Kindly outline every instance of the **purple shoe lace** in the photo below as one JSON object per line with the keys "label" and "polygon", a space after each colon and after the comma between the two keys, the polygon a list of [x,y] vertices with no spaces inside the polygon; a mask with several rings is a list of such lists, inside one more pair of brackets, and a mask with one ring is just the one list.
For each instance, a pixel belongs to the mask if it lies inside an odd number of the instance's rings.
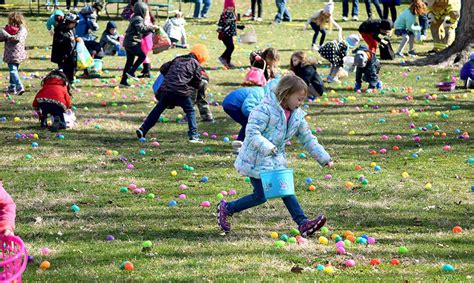
{"label": "purple shoe lace", "polygon": [[225,200],[221,200],[217,207],[217,220],[218,224],[223,231],[225,232],[229,232],[231,228],[230,224],[228,223],[227,218],[229,215],[229,213],[227,209],[227,203]]}
{"label": "purple shoe lace", "polygon": [[324,215],[320,215],[314,220],[309,220],[299,226],[299,230],[302,237],[308,237],[323,227],[326,222],[326,219]]}

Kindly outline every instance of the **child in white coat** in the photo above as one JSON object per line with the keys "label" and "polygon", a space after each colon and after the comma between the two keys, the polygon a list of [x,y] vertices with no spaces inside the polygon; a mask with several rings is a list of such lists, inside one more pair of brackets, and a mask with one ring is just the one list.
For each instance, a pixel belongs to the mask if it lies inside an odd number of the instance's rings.
{"label": "child in white coat", "polygon": [[[179,12],[176,12],[176,16],[166,21],[164,27],[165,32],[167,33],[173,46],[174,47],[187,48],[187,41],[185,28],[186,22],[181,11],[177,11]],[[180,42],[180,44],[177,43]]]}

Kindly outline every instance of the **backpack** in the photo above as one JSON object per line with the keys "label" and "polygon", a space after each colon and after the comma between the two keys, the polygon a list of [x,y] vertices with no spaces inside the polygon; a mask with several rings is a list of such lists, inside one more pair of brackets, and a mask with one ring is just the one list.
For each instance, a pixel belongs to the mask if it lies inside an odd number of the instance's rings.
{"label": "backpack", "polygon": [[380,59],[383,60],[392,60],[395,58],[395,54],[392,47],[390,40],[388,38],[384,38],[385,43],[383,43],[381,42],[379,47],[380,55]]}

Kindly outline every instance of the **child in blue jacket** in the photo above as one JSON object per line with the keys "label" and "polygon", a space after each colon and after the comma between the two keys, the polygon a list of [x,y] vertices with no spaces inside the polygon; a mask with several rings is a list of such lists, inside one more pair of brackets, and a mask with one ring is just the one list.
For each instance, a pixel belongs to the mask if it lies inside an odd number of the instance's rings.
{"label": "child in blue jacket", "polygon": [[470,53],[470,61],[464,64],[460,72],[460,79],[465,81],[465,87],[468,89],[473,89],[474,87],[474,53]]}
{"label": "child in blue jacket", "polygon": [[[250,115],[246,131],[246,138],[234,165],[239,173],[250,178],[253,188],[253,193],[228,203],[222,199],[217,208],[218,225],[225,232],[229,232],[231,228],[228,217],[239,212],[266,202],[260,172],[287,168],[285,149],[286,142],[290,140],[293,136],[297,136],[299,140],[320,165],[331,167],[333,164],[329,155],[312,134],[305,119],[306,113],[300,108],[306,100],[308,95],[308,88],[306,83],[299,77],[292,75],[287,75],[280,80],[275,90],[268,93],[265,97],[263,103],[253,109]],[[311,221],[304,213],[295,195],[291,195],[282,198],[293,219],[298,226],[301,236],[305,237],[309,236],[321,228],[326,222],[325,216],[321,215]]]}
{"label": "child in blue jacket", "polygon": [[362,86],[362,80],[363,80],[369,83],[369,88],[368,86],[367,92],[371,92],[376,89],[382,89],[382,83],[379,79],[378,74],[380,70],[380,64],[376,57],[375,53],[373,53],[365,46],[361,46],[352,52],[355,54],[354,59],[354,65],[357,67],[356,72],[356,81],[355,85],[354,90],[357,91],[361,90]]}

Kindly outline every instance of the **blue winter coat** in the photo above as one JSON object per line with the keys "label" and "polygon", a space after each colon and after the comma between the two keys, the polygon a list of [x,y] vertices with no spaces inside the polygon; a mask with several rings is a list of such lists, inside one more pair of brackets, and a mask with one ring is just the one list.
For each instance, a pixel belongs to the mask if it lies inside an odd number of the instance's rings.
{"label": "blue winter coat", "polygon": [[[236,110],[241,108],[243,113],[245,101],[250,98],[250,96],[254,97],[255,101],[257,96],[261,96],[262,99],[264,95],[264,87],[243,87],[245,88],[240,88],[233,91],[228,94],[224,99],[222,104],[223,108]],[[245,115],[248,116],[249,112]]]}
{"label": "blue winter coat", "polygon": [[[326,165],[331,159],[329,155],[311,132],[305,119],[306,113],[300,108],[293,110],[287,123],[284,111],[277,99],[273,91],[265,96],[263,103],[255,107],[250,114],[249,120],[246,129],[246,136],[244,143],[234,164],[235,168],[242,175],[260,179],[260,173],[266,171],[287,168],[287,160],[285,150],[286,142],[296,135],[305,148],[317,161],[322,166]],[[277,147],[277,154],[272,155],[272,149]]]}

